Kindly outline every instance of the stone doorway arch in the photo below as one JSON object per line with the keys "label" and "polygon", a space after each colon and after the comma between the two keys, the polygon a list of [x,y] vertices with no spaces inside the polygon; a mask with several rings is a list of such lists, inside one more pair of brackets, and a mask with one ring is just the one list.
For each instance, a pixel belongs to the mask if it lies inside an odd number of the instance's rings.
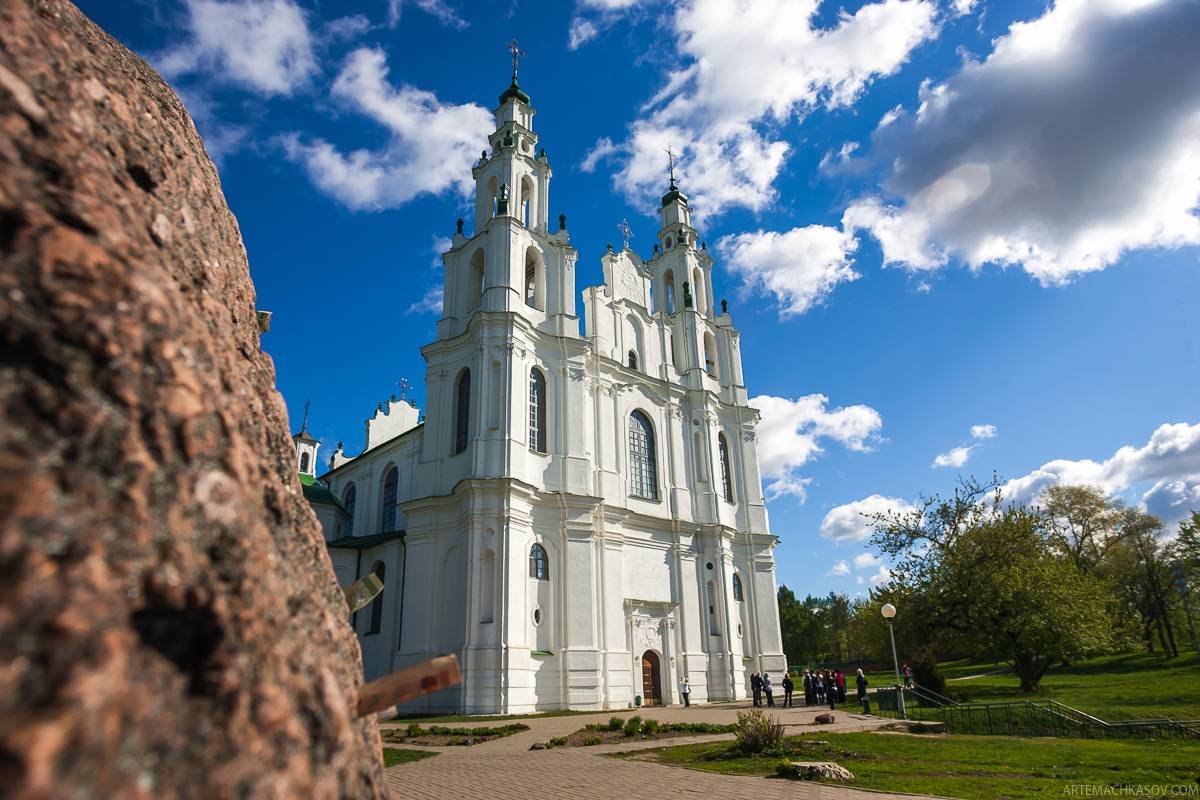
{"label": "stone doorway arch", "polygon": [[663,704],[661,660],[656,652],[652,650],[646,650],[641,658],[642,668],[642,689],[643,703],[647,706]]}

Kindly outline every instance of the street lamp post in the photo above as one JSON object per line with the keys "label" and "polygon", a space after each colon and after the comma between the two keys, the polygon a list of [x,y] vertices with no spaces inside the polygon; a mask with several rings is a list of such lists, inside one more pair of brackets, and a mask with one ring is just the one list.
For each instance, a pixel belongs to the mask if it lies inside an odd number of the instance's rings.
{"label": "street lamp post", "polygon": [[897,708],[900,719],[906,719],[904,704],[903,691],[901,683],[892,621],[897,612],[895,606],[888,602],[882,607],[881,612],[882,616],[886,619],[889,626],[889,633],[893,656],[897,695]]}

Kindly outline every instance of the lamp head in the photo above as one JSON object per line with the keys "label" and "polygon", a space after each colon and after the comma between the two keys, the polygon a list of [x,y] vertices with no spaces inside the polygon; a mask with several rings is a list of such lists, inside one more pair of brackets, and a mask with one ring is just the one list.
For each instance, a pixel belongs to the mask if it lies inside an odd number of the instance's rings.
{"label": "lamp head", "polygon": [[897,611],[895,606],[891,603],[887,603],[881,607],[881,613],[884,618],[890,621],[896,616]]}

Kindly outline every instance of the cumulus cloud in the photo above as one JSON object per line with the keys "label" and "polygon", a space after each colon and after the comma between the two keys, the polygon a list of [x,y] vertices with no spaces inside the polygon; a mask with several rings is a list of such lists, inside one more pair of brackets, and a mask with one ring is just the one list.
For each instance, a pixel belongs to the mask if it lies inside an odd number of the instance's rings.
{"label": "cumulus cloud", "polygon": [[1139,484],[1155,482],[1140,498],[1147,509],[1162,516],[1169,522],[1188,514],[1200,496],[1200,424],[1173,423],[1161,425],[1155,430],[1146,444],[1140,447],[1124,446],[1104,461],[1060,459],[1048,462],[1028,474],[1008,481],[1002,488],[1004,497],[1019,502],[1034,503],[1045,488],[1056,484],[1080,484],[1096,486],[1108,494],[1121,493]]}
{"label": "cumulus cloud", "polygon": [[345,153],[323,139],[307,141],[294,132],[280,139],[288,156],[305,167],[311,179],[320,188],[352,209],[376,210],[398,206],[419,195],[455,191],[464,196],[472,191],[471,167],[493,126],[491,115],[479,105],[442,103],[433,93],[403,85],[396,87],[389,83],[386,57],[381,49],[359,48],[352,52],[330,91],[334,99],[385,126],[391,134],[390,144],[378,150],[360,149]]}
{"label": "cumulus cloud", "polygon": [[667,162],[662,150],[670,144],[680,155],[681,186],[693,197],[699,214],[716,214],[734,206],[760,210],[775,200],[774,182],[789,154],[789,145],[779,134],[779,125],[819,107],[832,108],[851,106],[873,80],[896,72],[916,46],[935,35],[937,8],[932,0],[881,0],[864,4],[853,13],[842,12],[830,27],[818,27],[820,0],[762,0],[752,3],[731,3],[726,0],[677,0],[667,18],[680,63],[665,76],[663,87],[645,106],[613,157],[617,164],[615,186],[640,205],[661,193],[666,183]]}
{"label": "cumulus cloud", "polygon": [[972,452],[972,447],[966,446],[959,446],[936,456],[931,466],[937,468],[947,467],[958,468],[967,463]]}
{"label": "cumulus cloud", "polygon": [[880,559],[876,556],[868,552],[865,552],[855,557],[854,561],[855,569],[860,570],[874,566],[880,563]]}
{"label": "cumulus cloud", "polygon": [[829,576],[845,576],[851,574],[851,569],[847,561],[843,560],[838,560],[826,574]]}
{"label": "cumulus cloud", "polygon": [[873,494],[868,497],[835,507],[826,514],[820,525],[820,535],[837,543],[854,542],[862,541],[869,538],[873,530],[873,523],[870,518],[874,515],[891,513],[904,514],[917,510],[915,506],[902,499]]}
{"label": "cumulus cloud", "polygon": [[422,297],[421,299],[410,305],[405,314],[412,314],[441,313],[443,308],[444,288],[440,284],[429,288]]}
{"label": "cumulus cloud", "polygon": [[945,83],[923,85],[917,110],[892,113],[874,132],[870,161],[883,167],[883,196],[868,196],[850,205],[842,218],[845,229],[870,231],[880,242],[885,262],[914,270],[936,269],[955,259],[977,269],[986,264],[1019,265],[1044,285],[1062,284],[1082,273],[1103,269],[1129,250],[1200,244],[1200,58],[1195,57],[1200,3],[1174,0],[1060,0],[1036,20],[1014,23],[983,61],[969,60]]}
{"label": "cumulus cloud", "polygon": [[804,501],[810,479],[799,475],[798,470],[812,458],[822,453],[821,440],[832,440],[853,451],[869,451],[878,440],[882,425],[882,416],[866,404],[827,409],[828,397],[815,393],[794,400],[766,395],[761,395],[751,399],[750,404],[761,412],[761,420],[758,426],[758,455],[768,500],[789,494]]}
{"label": "cumulus cloud", "polygon": [[970,433],[972,439],[989,439],[994,438],[997,434],[997,429],[995,425],[989,424],[980,424],[972,426]]}
{"label": "cumulus cloud", "polygon": [[304,11],[293,0],[187,0],[189,39],[160,53],[154,60],[161,71],[171,80],[198,72],[266,96],[290,95],[307,83],[317,70],[317,63],[313,53],[313,40]]}
{"label": "cumulus cloud", "polygon": [[724,257],[727,268],[741,277],[746,287],[767,293],[774,297],[779,307],[781,318],[802,314],[814,305],[823,302],[837,285],[861,277],[853,268],[852,257],[857,247],[857,239],[835,228],[818,225],[811,225],[781,233],[763,231],[749,232],[724,237],[717,242],[717,250]]}

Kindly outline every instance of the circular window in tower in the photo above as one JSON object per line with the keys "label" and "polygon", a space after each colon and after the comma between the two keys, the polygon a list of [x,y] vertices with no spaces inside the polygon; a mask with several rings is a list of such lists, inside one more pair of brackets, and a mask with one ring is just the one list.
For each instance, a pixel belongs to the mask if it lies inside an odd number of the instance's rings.
{"label": "circular window in tower", "polygon": [[706,564],[706,568],[711,571],[714,567],[712,562],[707,562]]}
{"label": "circular window in tower", "polygon": [[532,621],[535,626],[539,625],[542,619],[542,615],[540,607],[534,607],[532,614]]}

